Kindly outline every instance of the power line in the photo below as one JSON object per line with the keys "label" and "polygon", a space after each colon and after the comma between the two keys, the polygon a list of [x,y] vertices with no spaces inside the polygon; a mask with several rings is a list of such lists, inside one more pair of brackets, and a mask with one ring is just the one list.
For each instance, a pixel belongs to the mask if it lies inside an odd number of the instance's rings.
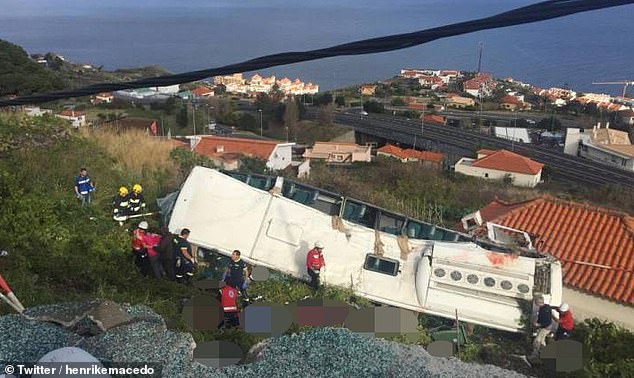
{"label": "power line", "polygon": [[215,68],[118,83],[101,83],[77,89],[60,91],[0,101],[0,107],[41,103],[65,98],[86,96],[104,92],[160,86],[167,86],[191,82],[215,76],[259,70],[272,67],[338,56],[359,55],[392,51],[411,47],[444,38],[485,30],[524,24],[567,16],[573,14],[618,6],[632,4],[634,0],[552,0],[541,2],[488,17],[414,32],[375,38],[352,42],[321,49],[298,52],[288,52],[264,56],[238,63]]}

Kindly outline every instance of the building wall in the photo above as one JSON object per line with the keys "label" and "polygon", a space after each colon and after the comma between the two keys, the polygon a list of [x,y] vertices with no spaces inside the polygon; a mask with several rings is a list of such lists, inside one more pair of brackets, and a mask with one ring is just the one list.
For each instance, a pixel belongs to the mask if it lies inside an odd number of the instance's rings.
{"label": "building wall", "polygon": [[617,168],[632,171],[634,171],[634,158],[627,159],[615,154],[596,148],[589,144],[582,144],[578,146],[579,156],[590,159],[590,160],[599,161]]}
{"label": "building wall", "polygon": [[278,145],[273,151],[267,162],[267,167],[274,170],[281,170],[287,167],[291,163],[292,157],[292,144],[288,144],[286,145]]}
{"label": "building wall", "polygon": [[574,318],[576,322],[580,322],[584,319],[596,317],[605,320],[613,322],[634,332],[634,308],[630,306],[619,304],[603,299],[599,297],[583,293],[579,291],[570,288],[564,287],[563,292],[564,302],[569,304]]}
{"label": "building wall", "polygon": [[564,145],[564,153],[569,155],[578,156],[579,143],[581,140],[581,133],[579,128],[567,128],[566,133]]}
{"label": "building wall", "polygon": [[355,161],[370,162],[371,160],[371,151],[369,148],[364,152],[353,152],[352,155],[352,161],[355,162]]}
{"label": "building wall", "polygon": [[491,180],[502,180],[509,174],[513,179],[513,185],[525,187],[534,187],[541,181],[541,171],[536,175],[532,175],[509,172],[489,169],[485,169],[478,167],[474,167],[464,163],[467,162],[473,162],[473,159],[462,158],[455,166],[455,171],[466,175],[478,177]]}

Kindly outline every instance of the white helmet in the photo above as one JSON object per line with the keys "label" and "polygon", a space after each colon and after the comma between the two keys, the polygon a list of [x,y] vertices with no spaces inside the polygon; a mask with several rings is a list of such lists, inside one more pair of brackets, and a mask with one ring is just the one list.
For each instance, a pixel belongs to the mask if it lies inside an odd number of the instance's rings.
{"label": "white helmet", "polygon": [[569,311],[569,305],[566,303],[562,303],[560,307],[560,311],[564,312]]}
{"label": "white helmet", "polygon": [[316,241],[314,245],[315,248],[322,249],[324,248],[324,246],[320,241]]}
{"label": "white helmet", "polygon": [[138,228],[143,230],[147,230],[149,227],[148,223],[145,221],[141,221],[138,226]]}

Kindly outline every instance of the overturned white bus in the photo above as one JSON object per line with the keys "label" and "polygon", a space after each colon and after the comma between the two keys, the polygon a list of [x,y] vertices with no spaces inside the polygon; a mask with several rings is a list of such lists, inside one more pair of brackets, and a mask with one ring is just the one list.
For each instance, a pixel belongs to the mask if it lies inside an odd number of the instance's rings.
{"label": "overturned white bus", "polygon": [[488,238],[474,241],[470,236],[422,222],[360,201],[279,177],[224,172],[195,166],[179,192],[160,200],[164,216],[169,218],[169,231],[176,233],[183,228],[190,228],[190,243],[206,249],[215,249],[228,257],[234,249],[239,249],[247,262],[286,273],[302,279],[308,279],[305,264],[307,252],[317,239],[325,245],[324,254],[327,266],[320,277],[325,284],[352,289],[356,295],[384,304],[453,319],[457,310],[460,320],[502,330],[517,332],[523,329],[522,321],[535,292],[542,293],[548,303],[559,305],[562,299],[562,276],[560,264],[551,257],[535,253],[527,233],[488,224]]}

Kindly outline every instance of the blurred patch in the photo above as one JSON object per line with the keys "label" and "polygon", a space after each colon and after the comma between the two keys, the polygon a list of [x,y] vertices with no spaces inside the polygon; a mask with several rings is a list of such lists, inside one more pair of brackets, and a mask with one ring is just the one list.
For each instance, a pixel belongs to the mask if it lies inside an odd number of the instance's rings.
{"label": "blurred patch", "polygon": [[435,341],[431,343],[427,347],[427,352],[431,355],[436,357],[440,357],[447,358],[453,356],[454,346],[452,342],[441,340],[443,341]]}
{"label": "blurred patch", "polygon": [[583,368],[583,361],[584,349],[582,344],[574,340],[559,340],[549,344],[540,352],[540,357],[545,365],[549,367],[549,370],[559,372],[572,372],[580,370]]}
{"label": "blurred patch", "polygon": [[195,361],[209,367],[218,368],[237,364],[244,356],[240,347],[232,342],[221,340],[217,340],[199,344],[193,352],[193,357]]}
{"label": "blurred patch", "polygon": [[211,278],[209,279],[199,280],[194,282],[193,284],[196,288],[204,290],[208,290],[219,289],[223,286],[224,286],[224,282]]}
{"label": "blurred patch", "polygon": [[253,280],[253,281],[260,282],[268,280],[270,277],[270,272],[266,267],[256,266],[252,268],[251,276]]}
{"label": "blurred patch", "polygon": [[244,331],[248,333],[267,337],[280,335],[288,330],[293,321],[293,317],[291,311],[286,307],[281,305],[270,303],[256,303],[245,308],[243,312],[243,325]]}
{"label": "blurred patch", "polygon": [[209,330],[216,330],[221,321],[223,314],[219,301],[213,295],[200,295],[187,300],[184,305],[182,312],[182,318],[185,323],[190,329],[202,331]]}
{"label": "blurred patch", "polygon": [[363,308],[359,309],[351,309],[345,321],[345,326],[351,331],[363,335],[370,336],[374,336],[375,329],[374,308]]}
{"label": "blurred patch", "polygon": [[295,302],[291,306],[295,323],[300,326],[313,326],[317,327],[332,326],[340,326],[344,324],[349,312],[353,308],[346,303],[339,301],[324,299],[326,300],[307,300]]}
{"label": "blurred patch", "polygon": [[375,314],[375,334],[379,337],[405,336],[409,340],[415,341],[418,336],[418,332],[417,328],[418,324],[418,320],[417,316],[414,312],[400,308],[390,307],[379,307],[374,308]]}

